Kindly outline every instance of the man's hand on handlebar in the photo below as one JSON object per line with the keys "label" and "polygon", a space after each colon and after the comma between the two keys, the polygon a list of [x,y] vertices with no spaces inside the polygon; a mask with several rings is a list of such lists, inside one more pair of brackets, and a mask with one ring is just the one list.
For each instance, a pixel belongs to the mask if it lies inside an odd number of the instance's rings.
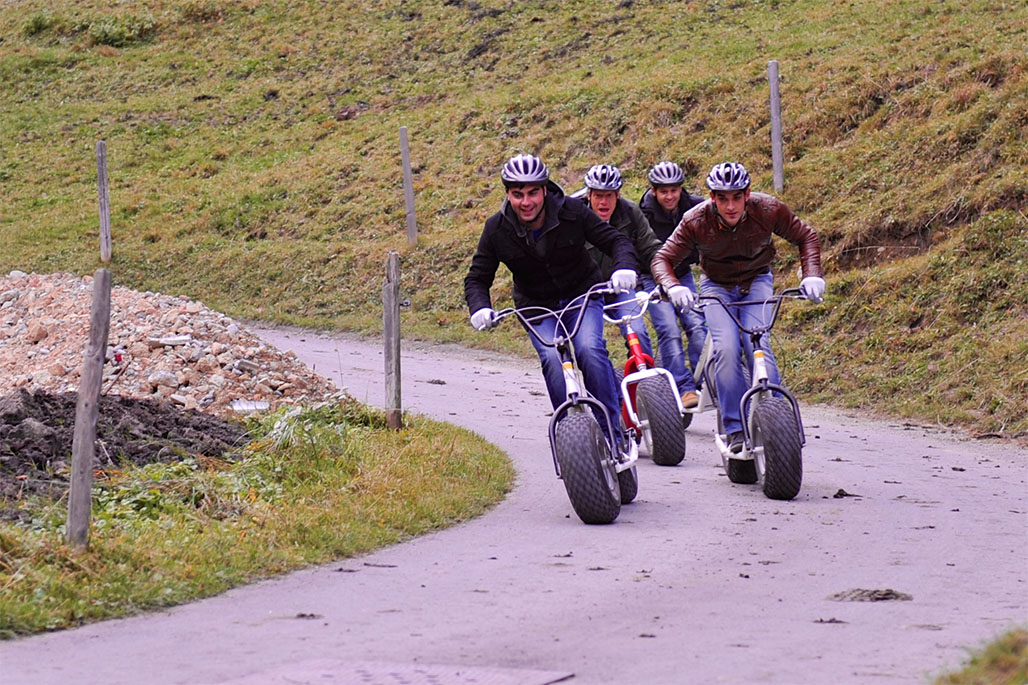
{"label": "man's hand on handlebar", "polygon": [[623,291],[629,291],[635,288],[637,280],[637,275],[635,271],[631,269],[619,269],[612,272],[610,283],[615,293],[619,293]]}
{"label": "man's hand on handlebar", "polygon": [[492,308],[486,307],[478,310],[471,315],[470,321],[472,326],[479,331],[484,331],[494,327],[496,320],[496,312]]}
{"label": "man's hand on handlebar", "polygon": [[682,285],[676,285],[667,290],[667,295],[672,304],[678,309],[684,311],[692,308],[695,300],[695,295],[691,289]]}
{"label": "man's hand on handlebar", "polygon": [[817,304],[822,302],[826,286],[825,279],[815,276],[809,276],[802,279],[800,286],[800,290],[804,297],[814,303]]}

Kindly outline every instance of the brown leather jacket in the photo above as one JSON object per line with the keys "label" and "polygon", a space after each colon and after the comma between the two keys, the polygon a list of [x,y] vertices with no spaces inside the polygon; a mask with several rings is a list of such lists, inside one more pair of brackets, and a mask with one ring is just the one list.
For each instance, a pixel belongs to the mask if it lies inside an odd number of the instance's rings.
{"label": "brown leather jacket", "polygon": [[718,284],[729,288],[750,283],[756,276],[767,272],[775,254],[771,233],[778,235],[799,247],[803,276],[823,276],[820,260],[820,242],[815,232],[778,199],[764,193],[752,192],[746,204],[746,214],[734,228],[728,228],[719,222],[713,202],[708,200],[690,209],[651,261],[651,268],[655,281],[666,289],[680,283],[674,272],[675,266],[695,249],[699,251],[701,269],[708,278]]}

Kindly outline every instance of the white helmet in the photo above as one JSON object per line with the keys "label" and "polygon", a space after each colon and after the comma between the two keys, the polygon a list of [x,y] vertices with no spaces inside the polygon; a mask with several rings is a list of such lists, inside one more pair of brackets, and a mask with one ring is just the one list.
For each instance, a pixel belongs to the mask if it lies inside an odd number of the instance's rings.
{"label": "white helmet", "polygon": [[684,182],[684,174],[680,166],[674,162],[666,161],[661,161],[655,165],[649,172],[648,177],[649,182],[654,186],[663,185],[682,185]]}
{"label": "white helmet", "polygon": [[536,184],[545,183],[548,179],[548,169],[538,156],[526,154],[518,154],[508,160],[501,169],[501,178],[505,185]]}
{"label": "white helmet", "polygon": [[724,162],[713,167],[707,177],[706,182],[709,189],[713,191],[723,191],[746,190],[750,185],[750,178],[748,172],[741,164],[733,162]]}
{"label": "white helmet", "polygon": [[604,164],[592,166],[587,172],[584,180],[586,187],[592,190],[609,190],[618,191],[623,185],[623,180],[620,171],[616,166]]}

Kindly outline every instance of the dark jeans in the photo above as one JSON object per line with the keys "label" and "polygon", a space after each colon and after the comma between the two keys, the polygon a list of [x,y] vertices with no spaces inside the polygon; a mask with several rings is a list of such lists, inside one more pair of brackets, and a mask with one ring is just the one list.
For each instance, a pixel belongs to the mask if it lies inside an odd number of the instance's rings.
{"label": "dark jeans", "polygon": [[[578,332],[572,340],[578,365],[583,375],[586,388],[591,395],[605,407],[615,428],[619,425],[620,402],[616,381],[603,334],[602,299],[590,298],[587,302],[583,320]],[[529,338],[540,359],[544,378],[551,404],[555,408],[567,399],[561,360],[555,348],[543,344],[530,333]],[[544,341],[553,341],[557,323],[556,317],[549,317],[531,325]],[[570,329],[579,313],[578,308],[571,308],[563,317],[564,324]],[[596,417],[603,431],[607,435],[606,420],[600,416]],[[567,305],[566,301],[559,306]]]}

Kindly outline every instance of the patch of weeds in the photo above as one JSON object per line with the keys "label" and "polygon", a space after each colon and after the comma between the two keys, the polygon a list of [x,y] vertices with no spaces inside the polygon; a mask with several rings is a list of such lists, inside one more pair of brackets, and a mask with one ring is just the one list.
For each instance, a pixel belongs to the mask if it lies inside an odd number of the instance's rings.
{"label": "patch of weeds", "polygon": [[37,38],[50,34],[59,39],[72,39],[83,37],[92,45],[122,48],[145,42],[153,38],[158,28],[158,20],[148,11],[141,14],[107,15],[96,17],[80,17],[70,20],[58,14],[46,10],[29,16],[22,25],[22,33],[28,38]]}
{"label": "patch of weeds", "polygon": [[31,16],[24,24],[22,30],[25,36],[32,37],[42,34],[61,24],[61,20],[51,12],[41,12]]}
{"label": "patch of weeds", "polygon": [[185,22],[202,23],[215,22],[223,19],[226,13],[226,9],[223,3],[216,0],[188,0],[179,7],[179,15]]}
{"label": "patch of weeds", "polygon": [[157,30],[157,22],[151,13],[140,15],[106,16],[93,21],[88,25],[87,32],[88,37],[93,44],[121,48],[150,40],[155,34]]}
{"label": "patch of weeds", "polygon": [[964,669],[959,672],[947,675],[936,680],[936,685],[977,685],[985,683],[996,685],[1020,685],[1028,681],[1028,630],[1021,628],[1005,634],[978,654],[972,656]]}

